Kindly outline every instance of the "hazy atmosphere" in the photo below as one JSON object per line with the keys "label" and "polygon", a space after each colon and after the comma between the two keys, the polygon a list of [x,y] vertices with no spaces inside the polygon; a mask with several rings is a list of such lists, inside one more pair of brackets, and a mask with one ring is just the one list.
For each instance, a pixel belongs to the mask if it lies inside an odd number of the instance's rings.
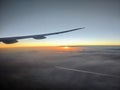
{"label": "hazy atmosphere", "polygon": [[[0,19],[0,37],[20,36],[24,35],[28,35],[46,33],[59,31],[73,29],[73,28],[86,27],[84,30],[82,30],[70,33],[55,36],[51,36],[46,39],[42,40],[36,40],[32,39],[20,40],[20,42],[13,45],[9,45],[10,47],[13,46],[43,46],[48,45],[46,46],[53,45],[104,45],[120,45],[120,35],[119,37],[120,29],[120,1],[118,0],[1,0],[0,3],[0,14],[1,12]],[[1,43],[0,44],[1,47],[7,46]]]}
{"label": "hazy atmosphere", "polygon": [[35,47],[37,48],[18,48],[0,49],[0,81],[2,90],[54,90],[119,90],[120,88],[120,47],[69,47],[72,49],[63,49],[63,47],[45,48],[41,48]]}

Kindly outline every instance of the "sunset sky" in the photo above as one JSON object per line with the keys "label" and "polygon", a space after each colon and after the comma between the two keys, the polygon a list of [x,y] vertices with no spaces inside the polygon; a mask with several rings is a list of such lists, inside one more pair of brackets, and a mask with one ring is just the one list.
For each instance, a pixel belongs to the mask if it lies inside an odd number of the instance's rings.
{"label": "sunset sky", "polygon": [[5,37],[17,36],[30,35],[48,33],[62,31],[81,27],[85,27],[87,28],[77,31],[63,34],[51,36],[48,36],[47,39],[40,40],[28,39],[21,40],[17,43],[9,45],[4,44],[0,41],[0,47],[4,47],[25,46],[49,46],[70,45],[120,45],[120,0],[1,0],[0,3],[0,38]]}

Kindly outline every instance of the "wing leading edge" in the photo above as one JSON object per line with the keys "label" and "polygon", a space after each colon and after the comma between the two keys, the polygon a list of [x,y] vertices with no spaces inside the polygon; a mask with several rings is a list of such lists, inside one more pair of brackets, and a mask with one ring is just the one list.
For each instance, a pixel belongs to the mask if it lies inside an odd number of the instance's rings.
{"label": "wing leading edge", "polygon": [[20,39],[30,38],[39,39],[43,39],[48,38],[46,36],[54,35],[59,34],[70,32],[82,29],[86,28],[84,27],[80,28],[77,28],[69,30],[58,32],[50,33],[44,34],[34,35],[22,36],[10,37],[0,38],[0,42],[2,42],[6,44],[10,44],[18,42],[17,40]]}

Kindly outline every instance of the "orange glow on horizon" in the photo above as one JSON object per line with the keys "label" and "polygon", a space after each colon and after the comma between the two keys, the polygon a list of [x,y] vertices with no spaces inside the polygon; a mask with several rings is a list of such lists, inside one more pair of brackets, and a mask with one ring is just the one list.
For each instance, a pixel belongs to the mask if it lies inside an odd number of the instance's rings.
{"label": "orange glow on horizon", "polygon": [[72,48],[68,46],[81,46],[79,45],[86,46],[93,46],[91,45],[96,46],[101,46],[99,45],[103,46],[107,45],[106,46],[108,45],[109,46],[120,46],[120,42],[114,42],[116,41],[112,42],[104,41],[100,41],[96,42],[98,41],[92,41],[94,42],[90,41],[91,42],[86,41],[82,42],[84,41],[81,41],[77,42],[79,41],[76,42],[72,41],[75,43],[70,42],[72,43],[64,43],[58,42],[60,43],[50,42],[41,42],[43,41],[39,42],[35,41],[37,42],[26,42],[20,41],[20,42],[13,44],[8,44],[0,43],[0,48],[7,48],[22,47],[39,47],[43,46],[41,47],[52,46],[65,46],[61,48],[66,50]]}

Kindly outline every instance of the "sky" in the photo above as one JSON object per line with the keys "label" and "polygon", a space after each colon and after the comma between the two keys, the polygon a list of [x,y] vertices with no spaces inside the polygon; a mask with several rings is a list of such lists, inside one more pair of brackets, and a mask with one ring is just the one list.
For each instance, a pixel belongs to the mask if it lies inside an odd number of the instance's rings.
{"label": "sky", "polygon": [[72,29],[81,27],[85,27],[87,28],[78,31],[62,34],[52,36],[48,36],[47,39],[39,40],[29,39],[19,40],[20,42],[14,44],[8,45],[1,43],[0,42],[0,47],[24,46],[47,46],[52,45],[50,46],[63,45],[120,45],[120,0],[0,0],[0,38],[4,37],[19,36],[28,35],[41,34],[54,32]]}

